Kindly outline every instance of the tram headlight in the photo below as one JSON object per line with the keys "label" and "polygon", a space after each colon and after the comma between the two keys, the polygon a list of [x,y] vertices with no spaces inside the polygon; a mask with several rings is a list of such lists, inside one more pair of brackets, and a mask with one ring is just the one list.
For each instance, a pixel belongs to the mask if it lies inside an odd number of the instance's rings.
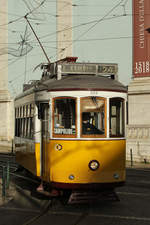
{"label": "tram headlight", "polygon": [[73,174],[71,174],[70,176],[69,174],[69,179],[72,180],[76,179],[75,178]]}
{"label": "tram headlight", "polygon": [[116,173],[112,176],[116,179],[119,179],[119,174]]}
{"label": "tram headlight", "polygon": [[89,168],[94,171],[98,169],[100,165],[98,161],[96,160],[91,160],[89,163]]}

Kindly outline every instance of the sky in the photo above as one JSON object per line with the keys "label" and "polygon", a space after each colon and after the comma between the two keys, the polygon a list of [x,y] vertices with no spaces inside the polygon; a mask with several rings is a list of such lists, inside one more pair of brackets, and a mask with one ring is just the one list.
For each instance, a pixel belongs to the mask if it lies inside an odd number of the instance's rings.
{"label": "sky", "polygon": [[[132,76],[132,0],[72,0],[73,14],[72,18],[73,20],[73,26],[72,30],[73,34],[73,40],[72,44],[73,48],[73,56],[78,57],[78,62],[116,63],[118,63],[119,71],[118,70],[119,81],[126,85],[130,83]],[[28,83],[32,80],[40,79],[41,75],[40,64],[47,61],[32,31],[28,25],[27,27],[27,21],[24,17],[28,12],[28,18],[33,28],[41,42],[51,62],[56,61],[56,0],[8,0],[8,26],[4,24],[4,28],[8,28],[8,72],[9,90],[12,96],[15,96],[21,92],[23,83]]]}

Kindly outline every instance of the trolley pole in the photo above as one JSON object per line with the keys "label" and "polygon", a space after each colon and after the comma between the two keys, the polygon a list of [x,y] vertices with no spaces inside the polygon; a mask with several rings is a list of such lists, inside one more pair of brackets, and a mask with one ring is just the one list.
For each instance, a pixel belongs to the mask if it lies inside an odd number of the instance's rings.
{"label": "trolley pole", "polygon": [[38,42],[47,60],[50,65],[50,61],[47,55],[45,50],[42,45],[38,37],[30,23],[27,17],[27,15],[24,16],[24,17],[29,25]]}

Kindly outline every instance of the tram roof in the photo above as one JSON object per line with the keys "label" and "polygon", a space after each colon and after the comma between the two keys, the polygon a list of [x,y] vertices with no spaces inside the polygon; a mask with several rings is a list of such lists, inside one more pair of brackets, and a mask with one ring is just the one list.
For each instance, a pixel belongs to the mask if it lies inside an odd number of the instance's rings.
{"label": "tram roof", "polygon": [[43,87],[42,89],[47,89],[47,91],[68,91],[73,90],[71,91],[86,90],[93,90],[106,91],[110,91],[127,92],[127,87],[118,81],[107,77],[102,76],[86,75],[69,75],[71,76],[66,76],[62,79],[49,82],[48,81],[43,83],[48,88]]}
{"label": "tram roof", "polygon": [[68,75],[70,76],[65,76],[60,80],[53,79],[49,79],[44,81],[39,81],[29,89],[20,94],[21,95],[16,96],[15,100],[22,98],[24,96],[30,95],[31,94],[35,92],[42,91],[49,91],[47,92],[54,91],[87,91],[91,90],[100,91],[106,91],[123,92],[127,93],[127,87],[118,81],[114,79],[109,78],[104,76],[88,75]]}

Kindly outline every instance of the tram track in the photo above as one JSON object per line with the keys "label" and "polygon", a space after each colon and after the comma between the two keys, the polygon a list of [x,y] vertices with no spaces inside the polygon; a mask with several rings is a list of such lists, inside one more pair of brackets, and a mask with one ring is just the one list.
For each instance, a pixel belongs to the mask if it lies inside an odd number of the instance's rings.
{"label": "tram track", "polygon": [[[89,213],[91,212],[82,214],[77,212],[77,213],[64,211],[60,212],[56,212],[58,211],[54,212],[50,212],[49,214],[61,215],[59,214],[64,215],[64,214],[69,215],[80,216],[80,219],[82,219],[85,217],[83,216],[96,217],[111,218],[115,219],[114,218],[118,219],[117,218],[121,219],[132,220],[147,221],[149,222],[150,220],[150,218],[146,217],[142,217],[128,216],[123,216],[117,215],[101,214]],[[75,225],[77,225],[77,223],[72,224]],[[79,219],[78,220],[79,222]]]}
{"label": "tram track", "polygon": [[[51,202],[49,202],[45,209],[42,211],[41,212],[33,210],[30,210],[30,213],[37,213],[37,215],[32,217],[32,218],[28,220],[23,223],[19,224],[22,225],[30,225],[34,223],[40,219],[42,217],[47,214],[49,215],[47,216],[53,216],[51,215],[60,216],[75,216],[77,217],[76,221],[72,224],[70,225],[77,225],[87,218],[87,219],[92,218],[96,218],[111,219],[117,219],[129,221],[133,221],[148,222],[148,223],[150,222],[150,218],[148,217],[147,217],[129,216],[113,214],[113,215],[108,214],[104,214],[98,213],[100,214],[95,213],[85,212],[84,213],[80,212],[76,212],[60,211],[49,211],[51,204]],[[27,210],[15,209],[16,208],[11,209],[3,207],[0,208],[3,210],[8,210],[15,211],[28,212]]]}
{"label": "tram track", "polygon": [[[137,224],[150,224],[150,219],[149,214],[136,214],[135,211],[131,212],[127,211],[128,212],[118,211],[114,210],[113,212],[110,211],[111,207],[111,203],[106,206],[110,209],[105,211],[105,202],[104,204],[104,208],[98,203],[96,207],[90,204],[88,209],[81,206],[81,210],[75,206],[63,206],[61,202],[60,203],[58,198],[56,201],[58,201],[55,206],[55,200],[50,199],[47,201],[43,203],[45,203],[42,208],[37,209],[31,208],[22,208],[8,207],[2,206],[0,207],[2,211],[15,213],[19,212],[25,214],[32,214],[29,216],[33,218],[22,220],[22,222],[18,224],[21,225],[43,224],[38,221],[44,220],[44,216],[50,218],[54,215],[57,217],[64,218],[71,216],[75,216],[75,220],[68,225],[74,225],[83,224],[87,223],[84,221],[94,221],[98,220],[103,221],[120,221],[119,225],[120,224],[134,223]],[[150,170],[143,168],[138,169],[134,168],[130,168],[132,169],[127,169],[127,183],[121,192],[120,190],[115,193],[123,197],[121,201],[124,205],[124,200],[125,202],[124,209],[127,205],[126,199],[131,199],[128,201],[133,201],[133,199],[144,199],[148,201],[150,195],[149,191],[148,193],[142,192],[142,191],[145,184],[147,189],[150,183],[148,178]],[[13,166],[15,164],[11,164],[12,166],[10,173],[11,179],[16,182],[18,180],[21,184],[26,183],[26,187],[32,185],[36,186],[40,180],[33,179],[29,176],[27,176],[20,172],[15,172]],[[143,186],[140,186],[140,190],[138,184],[142,184]],[[130,184],[133,187],[130,191]],[[138,191],[138,192],[134,192],[134,189]],[[118,204],[115,205],[116,209]],[[99,206],[101,208],[98,210]],[[15,185],[17,186],[17,182]],[[139,189],[135,189],[136,187]],[[126,188],[127,185],[127,190]],[[118,209],[119,210],[119,206]]]}
{"label": "tram track", "polygon": [[[46,218],[50,218],[54,216],[61,218],[66,218],[72,216],[76,217],[75,218],[74,222],[69,224],[72,225],[85,224],[85,221],[93,220],[91,221],[98,220],[107,221],[111,220],[115,221],[121,221],[124,223],[123,224],[135,222],[135,224],[144,223],[149,224],[150,220],[150,217],[138,215],[136,216],[133,211],[133,215],[126,213],[126,211],[125,215],[121,215],[123,212],[119,215],[119,211],[116,215],[116,211],[114,209],[114,213],[109,210],[107,210],[107,212],[100,207],[101,205],[102,204],[92,205],[90,203],[88,208],[86,204],[86,209],[83,205],[79,211],[79,206],[67,206],[57,207],[57,203],[53,208],[53,201],[49,200],[43,207],[41,210],[28,209],[14,208],[1,207],[2,210],[14,211],[14,213],[17,212],[24,212],[26,213],[37,214],[25,222],[18,224],[20,225],[24,225],[41,224],[43,223],[38,223],[38,221],[43,221],[42,217],[46,216]],[[132,196],[137,198],[138,196],[143,197],[143,196],[147,197],[147,195],[146,194],[134,193],[121,192],[117,192],[117,194],[122,195]],[[108,203],[107,207],[111,210],[111,204],[109,205]],[[101,210],[97,210],[99,206]],[[94,212],[94,208],[96,208],[96,212]],[[116,204],[116,208],[117,206],[119,204]]]}
{"label": "tram track", "polygon": [[148,197],[150,197],[150,194],[141,193],[127,192],[117,192],[118,195],[122,195],[135,196]]}
{"label": "tram track", "polygon": [[52,203],[52,201],[49,201],[47,205],[46,203],[46,205],[40,213],[27,221],[24,223],[20,225],[29,225],[33,223],[34,222],[35,222],[47,213]]}
{"label": "tram track", "polygon": [[92,214],[89,216],[100,217],[107,218],[118,219],[127,220],[136,221],[134,220],[143,221],[150,222],[150,218],[146,217],[142,217],[128,216],[113,215],[103,214]]}

